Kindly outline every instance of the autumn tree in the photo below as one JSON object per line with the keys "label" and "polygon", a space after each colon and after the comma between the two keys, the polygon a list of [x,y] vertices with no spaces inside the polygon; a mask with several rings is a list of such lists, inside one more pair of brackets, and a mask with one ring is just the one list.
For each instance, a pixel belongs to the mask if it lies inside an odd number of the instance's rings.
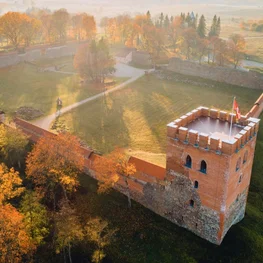
{"label": "autumn tree", "polygon": [[67,35],[67,29],[69,21],[69,14],[66,9],[60,9],[56,11],[55,11],[52,16],[52,22],[54,30],[55,33],[56,31],[56,35],[59,40],[60,43],[62,43],[66,41]]}
{"label": "autumn tree", "polygon": [[23,220],[25,227],[25,229],[31,241],[36,247],[44,243],[44,239],[47,235],[49,233],[48,224],[49,222],[47,212],[45,206],[40,203],[40,195],[35,192],[31,191],[27,191],[23,197],[21,203],[21,205],[20,210],[24,217],[23,216]]}
{"label": "autumn tree", "polygon": [[23,222],[23,215],[17,211],[14,207],[9,204],[4,205],[0,205],[0,262],[11,263],[18,263],[22,262],[22,257],[33,251],[34,247],[31,243],[29,238],[26,232],[24,223]]}
{"label": "autumn tree", "polygon": [[83,15],[82,24],[83,28],[86,33],[87,40],[88,39],[94,39],[94,38],[96,34],[96,22],[94,16],[88,15],[89,14],[85,14]]}
{"label": "autumn tree", "polygon": [[32,180],[38,191],[42,193],[47,199],[52,198],[54,209],[55,209],[57,203],[56,198],[61,191],[63,193],[65,198],[67,199],[67,194],[74,192],[79,184],[78,177],[79,173],[83,170],[84,163],[84,159],[79,141],[76,137],[68,133],[60,133],[59,135],[42,137],[34,146],[33,150],[28,156],[26,161],[27,165],[26,170],[27,177]]}
{"label": "autumn tree", "polygon": [[201,64],[203,57],[208,54],[209,42],[209,40],[207,39],[202,38],[198,38],[197,40],[196,51],[198,57],[199,63],[200,64]]}
{"label": "autumn tree", "polygon": [[24,38],[23,33],[23,25],[24,21],[28,18],[26,14],[24,14],[17,12],[9,12],[0,17],[0,34],[10,41],[13,46],[13,47],[17,49],[20,44],[22,44]]}
{"label": "autumn tree", "polygon": [[184,30],[182,36],[182,41],[180,42],[180,46],[181,52],[185,55],[187,60],[190,60],[193,55],[195,54],[197,43],[198,36],[196,30],[192,28],[188,28]]}
{"label": "autumn tree", "polygon": [[77,215],[75,210],[72,208],[67,200],[62,200],[60,203],[60,210],[56,213],[54,218],[55,224],[55,236],[56,252],[59,253],[63,251],[64,262],[66,263],[67,262],[66,257],[66,249],[67,251],[68,258],[71,263],[72,263],[71,250],[72,246],[83,239],[83,233],[82,228],[80,224],[79,219]]}
{"label": "autumn tree", "polygon": [[86,238],[96,244],[97,249],[93,252],[92,258],[92,262],[96,263],[100,263],[106,255],[104,250],[106,246],[110,245],[116,231],[109,228],[107,221],[103,221],[102,219],[98,218],[94,218],[87,222],[86,226],[85,227],[85,234]]}
{"label": "autumn tree", "polygon": [[168,30],[167,35],[168,33],[168,40],[171,45],[172,45],[174,53],[176,51],[177,43],[178,42],[182,32],[182,22],[181,17],[175,17],[169,27]]}
{"label": "autumn tree", "polygon": [[228,41],[228,45],[229,55],[230,60],[233,64],[235,69],[237,68],[244,56],[245,52],[246,42],[243,36],[242,36],[238,34],[234,34],[232,35],[231,35]]}
{"label": "autumn tree", "polygon": [[22,180],[19,175],[19,173],[14,170],[14,168],[9,169],[3,164],[1,164],[0,167],[0,206],[4,204],[9,200],[21,195],[21,193],[25,190],[22,186]]}
{"label": "autumn tree", "polygon": [[136,173],[136,168],[133,164],[129,163],[129,158],[122,150],[117,148],[113,152],[106,156],[102,158],[95,160],[94,165],[94,169],[97,173],[96,174],[99,181],[99,185],[98,192],[101,193],[106,192],[118,182],[121,181],[120,180],[124,182],[124,186],[126,190],[126,194],[128,198],[128,206],[131,207],[131,197],[129,185],[128,178]]}
{"label": "autumn tree", "polygon": [[115,61],[111,55],[109,49],[107,42],[103,38],[98,41],[94,40],[89,44],[84,45],[78,49],[74,59],[74,66],[77,70],[82,78],[89,79],[94,82],[100,83],[104,83],[105,77],[115,72]]}
{"label": "autumn tree", "polygon": [[40,21],[34,18],[28,17],[26,18],[25,18],[22,24],[22,36],[26,47],[30,46],[30,45],[34,39],[40,32],[42,25]]}
{"label": "autumn tree", "polygon": [[43,36],[46,42],[51,43],[54,41],[55,37],[55,30],[53,24],[53,18],[52,14],[50,14],[45,12],[41,15],[40,20],[42,23]]}
{"label": "autumn tree", "polygon": [[19,130],[7,127],[2,124],[1,126],[0,124],[0,154],[4,159],[7,164],[11,166],[18,164],[19,168],[21,168],[21,162],[23,162],[25,158],[26,153],[26,148],[28,144],[28,140],[26,136]]}

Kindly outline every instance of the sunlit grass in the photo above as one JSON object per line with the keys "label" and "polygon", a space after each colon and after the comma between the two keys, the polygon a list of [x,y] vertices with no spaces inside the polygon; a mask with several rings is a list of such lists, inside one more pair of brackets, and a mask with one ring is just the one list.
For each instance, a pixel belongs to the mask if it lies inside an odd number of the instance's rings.
{"label": "sunlit grass", "polygon": [[82,106],[60,117],[60,121],[66,124],[70,131],[79,136],[89,145],[93,148],[103,153],[110,152],[116,146],[126,148],[128,152],[140,157],[144,155],[147,160],[163,165],[164,156],[166,149],[166,125],[173,120],[201,105],[224,110],[231,110],[233,95],[237,97],[242,113],[246,113],[251,107],[262,91],[232,86],[225,84],[219,84],[212,87],[197,86],[175,82],[160,80],[154,76],[148,77],[144,77],[131,84],[125,89],[109,95],[106,100],[102,99],[97,100]]}

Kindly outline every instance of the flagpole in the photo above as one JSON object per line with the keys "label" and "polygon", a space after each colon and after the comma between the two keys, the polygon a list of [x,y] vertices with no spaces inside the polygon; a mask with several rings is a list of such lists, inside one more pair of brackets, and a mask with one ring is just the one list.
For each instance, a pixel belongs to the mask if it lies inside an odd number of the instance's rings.
{"label": "flagpole", "polygon": [[233,116],[234,102],[236,97],[234,97],[232,105],[231,120],[230,129],[229,136],[229,140],[230,140],[232,133],[232,128],[233,120]]}

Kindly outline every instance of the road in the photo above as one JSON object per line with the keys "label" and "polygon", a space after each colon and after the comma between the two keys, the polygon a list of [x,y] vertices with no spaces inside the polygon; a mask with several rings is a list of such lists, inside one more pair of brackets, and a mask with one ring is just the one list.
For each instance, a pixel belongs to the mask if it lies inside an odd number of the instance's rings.
{"label": "road", "polygon": [[[145,70],[139,69],[123,64],[117,63],[116,66],[116,70],[117,70],[115,74],[116,77],[130,77],[130,79],[112,89],[106,91],[80,101],[68,106],[61,109],[60,114],[63,114],[82,105],[100,98],[106,95],[122,89],[126,87],[129,84],[135,81],[141,77],[145,74]],[[48,131],[52,123],[56,118],[58,113],[54,113],[52,114],[36,120],[31,122],[35,125]],[[147,71],[151,71],[153,70],[149,70]]]}

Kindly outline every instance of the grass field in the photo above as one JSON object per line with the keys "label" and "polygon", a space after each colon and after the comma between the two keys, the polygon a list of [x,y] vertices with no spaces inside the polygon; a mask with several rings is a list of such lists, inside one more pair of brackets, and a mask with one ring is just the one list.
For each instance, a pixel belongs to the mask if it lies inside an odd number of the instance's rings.
{"label": "grass field", "polygon": [[[103,91],[103,87],[92,84],[79,85],[80,78],[76,75],[68,75],[50,72],[41,73],[37,72],[36,68],[30,65],[21,64],[8,68],[0,69],[0,109],[5,111],[7,114],[11,114],[22,106],[29,106],[43,111],[44,114],[48,114],[55,111],[56,107],[56,101],[57,97],[61,97],[64,106],[69,105]],[[115,78],[116,83],[113,85],[117,85],[127,79],[123,78]],[[41,61],[42,65],[50,65],[51,61]]]}
{"label": "grass field", "polygon": [[160,80],[153,76],[148,77],[144,77],[129,85],[126,89],[107,96],[106,100],[101,99],[82,106],[60,117],[60,122],[66,125],[70,131],[77,135],[89,145],[93,148],[101,152],[106,153],[112,151],[115,146],[123,147],[127,149],[130,154],[160,164],[164,164],[165,159],[166,141],[166,125],[175,119],[201,105],[226,110],[231,110],[233,96],[236,96],[243,113],[248,111],[261,93],[261,91],[221,84],[214,84],[214,87],[197,86],[175,82]]}

